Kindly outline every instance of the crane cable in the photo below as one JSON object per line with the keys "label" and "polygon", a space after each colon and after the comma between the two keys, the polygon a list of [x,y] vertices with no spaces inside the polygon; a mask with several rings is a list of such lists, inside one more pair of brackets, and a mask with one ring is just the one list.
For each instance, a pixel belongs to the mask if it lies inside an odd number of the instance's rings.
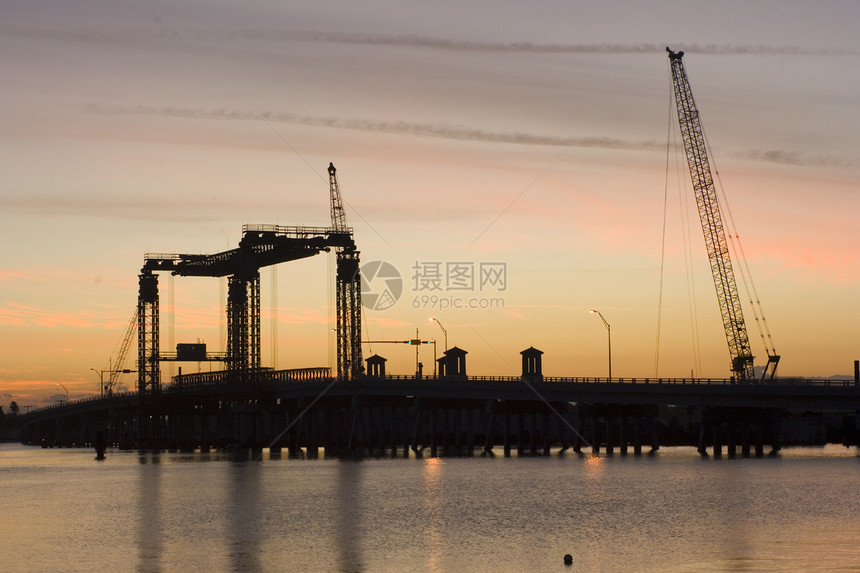
{"label": "crane cable", "polygon": [[[721,179],[719,170],[714,162],[713,167],[716,178],[717,187],[729,221],[728,238],[732,250],[737,256],[739,263],[739,270],[747,296],[763,345],[768,356],[776,355],[775,345],[764,315],[763,308],[753,280],[752,275],[727,198]],[[713,158],[713,154],[707,135],[705,135],[705,142],[709,155]]]}
{"label": "crane cable", "polygon": [[278,286],[277,265],[271,265],[271,271],[270,302],[271,308],[270,312],[271,316],[270,319],[272,354],[272,368],[277,371],[278,365],[279,346],[278,339]]}
{"label": "crane cable", "polygon": [[699,331],[698,325],[694,275],[692,268],[692,252],[689,220],[687,215],[689,208],[685,200],[687,194],[681,191],[687,189],[682,177],[677,142],[674,129],[674,92],[672,88],[671,68],[669,71],[669,89],[667,132],[663,219],[657,321],[657,340],[655,354],[655,378],[658,378],[660,335],[661,331],[663,287],[668,200],[668,187],[670,171],[670,157],[672,148],[676,149],[675,158],[675,171],[677,179],[676,185],[678,190],[679,207],[686,274],[687,297],[690,316],[691,346],[693,357],[693,368],[691,372],[692,377],[702,370]]}
{"label": "crane cable", "polygon": [[660,260],[660,269],[658,287],[657,322],[655,350],[655,355],[654,378],[659,378],[659,358],[662,317],[663,284],[664,272],[666,231],[668,196],[669,168],[670,158],[670,145],[672,129],[672,123],[671,96],[668,116],[667,129],[666,157],[664,187],[664,197]]}

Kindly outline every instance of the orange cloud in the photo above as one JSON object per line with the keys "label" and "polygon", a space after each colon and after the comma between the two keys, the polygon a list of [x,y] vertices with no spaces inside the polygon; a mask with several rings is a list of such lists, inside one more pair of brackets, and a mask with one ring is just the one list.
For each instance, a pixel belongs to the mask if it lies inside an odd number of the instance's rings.
{"label": "orange cloud", "polygon": [[31,306],[13,302],[7,302],[0,310],[0,325],[9,326],[25,326],[30,325],[48,328],[66,327],[79,328],[88,328],[94,325],[96,317],[94,313],[90,311],[64,312]]}

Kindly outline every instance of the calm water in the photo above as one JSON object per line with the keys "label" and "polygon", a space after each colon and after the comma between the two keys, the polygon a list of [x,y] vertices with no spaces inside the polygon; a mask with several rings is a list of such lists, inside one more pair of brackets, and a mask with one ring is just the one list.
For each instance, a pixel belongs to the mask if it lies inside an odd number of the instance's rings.
{"label": "calm water", "polygon": [[[860,571],[860,462],[856,450],[833,446],[822,449],[786,449],[775,459],[701,459],[692,448],[662,449],[657,456],[580,458],[573,454],[546,458],[374,459],[359,461],[274,459],[239,462],[224,454],[109,452],[106,461],[96,462],[91,450],[47,450],[0,444],[0,571],[393,571],[464,572],[555,571],[563,572]],[[565,552],[575,556],[573,568],[562,565]]]}

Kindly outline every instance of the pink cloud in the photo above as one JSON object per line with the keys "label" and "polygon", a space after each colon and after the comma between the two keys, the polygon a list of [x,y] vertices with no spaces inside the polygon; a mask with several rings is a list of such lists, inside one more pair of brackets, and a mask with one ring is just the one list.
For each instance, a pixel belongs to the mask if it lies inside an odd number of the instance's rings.
{"label": "pink cloud", "polygon": [[795,240],[778,243],[769,243],[747,252],[747,257],[762,261],[775,260],[783,269],[795,272],[815,281],[842,284],[860,282],[860,260],[858,260],[858,247],[847,242],[842,244],[836,243],[827,246],[803,243]]}
{"label": "pink cloud", "polygon": [[94,325],[95,314],[89,311],[63,312],[21,304],[16,302],[7,302],[0,310],[0,324],[7,326],[21,326],[32,325],[50,328],[54,328],[63,326],[77,328],[88,328]]}

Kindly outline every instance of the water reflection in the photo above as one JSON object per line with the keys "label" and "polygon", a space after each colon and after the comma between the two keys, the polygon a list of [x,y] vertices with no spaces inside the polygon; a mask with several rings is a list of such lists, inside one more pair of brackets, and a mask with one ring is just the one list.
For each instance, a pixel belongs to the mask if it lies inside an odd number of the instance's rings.
{"label": "water reflection", "polygon": [[162,557],[164,548],[163,527],[160,506],[161,495],[160,490],[161,459],[157,452],[152,453],[140,452],[139,458],[140,470],[138,474],[138,506],[137,510],[138,520],[138,572],[155,573],[162,571]]}
{"label": "water reflection", "polygon": [[337,531],[337,541],[340,554],[340,570],[344,572],[357,573],[364,570],[364,562],[359,541],[361,537],[360,533],[362,508],[359,495],[361,484],[361,462],[340,460],[338,464],[337,485],[338,514]]}
{"label": "water reflection", "polygon": [[703,493],[703,510],[713,514],[712,520],[720,525],[714,528],[714,542],[719,548],[719,553],[728,557],[725,562],[726,571],[750,571],[749,562],[743,557],[753,553],[750,540],[755,537],[749,522],[749,516],[737,511],[726,511],[726,508],[748,508],[753,509],[758,502],[750,493],[748,486],[748,476],[743,465],[732,463],[739,460],[723,460],[715,458],[716,463],[726,462],[712,469],[717,479],[712,480],[715,485],[712,491]]}
{"label": "water reflection", "polygon": [[443,532],[444,522],[442,510],[442,498],[441,483],[444,461],[440,458],[430,458],[423,463],[423,487],[422,506],[425,529],[423,538],[426,546],[427,564],[427,570],[432,573],[442,572],[441,558],[444,546]]}
{"label": "water reflection", "polygon": [[585,456],[585,474],[588,479],[599,479],[602,475],[605,468],[605,460],[597,455],[593,454]]}
{"label": "water reflection", "polygon": [[252,461],[236,461],[231,464],[229,486],[231,501],[229,505],[232,509],[231,515],[227,516],[229,522],[230,534],[229,557],[232,571],[260,571],[260,553],[261,521],[259,497],[261,487],[260,483],[262,464]]}

